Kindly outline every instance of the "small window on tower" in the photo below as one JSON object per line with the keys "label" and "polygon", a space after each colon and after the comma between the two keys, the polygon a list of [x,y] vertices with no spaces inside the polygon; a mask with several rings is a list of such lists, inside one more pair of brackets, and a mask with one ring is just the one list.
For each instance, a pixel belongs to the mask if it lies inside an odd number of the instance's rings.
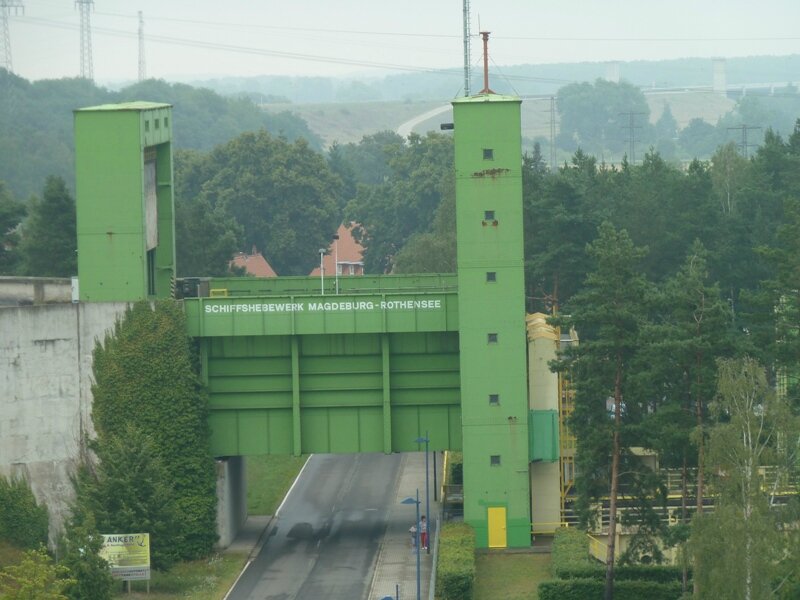
{"label": "small window on tower", "polygon": [[493,221],[495,218],[495,211],[493,210],[488,210],[484,212],[484,220],[489,221]]}
{"label": "small window on tower", "polygon": [[499,399],[499,394],[489,394],[489,404],[493,406],[496,406],[500,404]]}
{"label": "small window on tower", "polygon": [[483,159],[486,160],[493,160],[493,149],[489,148],[484,148],[483,151]]}
{"label": "small window on tower", "polygon": [[496,333],[488,333],[487,338],[488,343],[493,344],[498,342],[498,334]]}
{"label": "small window on tower", "polygon": [[500,466],[501,464],[501,456],[499,455],[491,455],[490,458],[490,466]]}
{"label": "small window on tower", "polygon": [[497,277],[496,272],[487,272],[486,275],[486,281],[489,282],[495,282],[497,281]]}

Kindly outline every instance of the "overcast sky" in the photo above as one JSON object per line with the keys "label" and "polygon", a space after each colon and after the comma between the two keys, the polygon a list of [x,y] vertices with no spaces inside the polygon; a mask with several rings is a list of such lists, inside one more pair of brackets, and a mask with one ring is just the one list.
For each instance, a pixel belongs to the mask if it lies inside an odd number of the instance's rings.
{"label": "overcast sky", "polygon": [[[172,80],[228,75],[351,75],[461,67],[463,63],[462,26],[462,0],[282,0],[96,0],[91,14],[94,75],[99,82],[135,80],[138,72],[137,11],[143,11],[147,76]],[[571,0],[567,2],[532,0],[471,0],[472,34],[483,28],[492,32],[490,55],[496,65],[723,56],[800,54],[800,0]],[[10,33],[14,72],[28,79],[78,76],[80,70],[79,16],[73,0],[17,0],[25,5],[24,14],[10,16]],[[472,63],[481,60],[480,41],[473,39]]]}

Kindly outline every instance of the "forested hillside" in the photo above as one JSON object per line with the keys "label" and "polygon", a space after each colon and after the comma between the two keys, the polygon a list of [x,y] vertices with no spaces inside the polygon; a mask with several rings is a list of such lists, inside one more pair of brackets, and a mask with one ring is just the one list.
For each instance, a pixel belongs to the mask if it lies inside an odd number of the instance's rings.
{"label": "forested hillside", "polygon": [[263,129],[291,140],[303,137],[314,147],[319,148],[319,141],[302,120],[288,113],[266,114],[249,100],[222,97],[214,92],[181,84],[170,84],[163,81],[150,80],[113,92],[97,86],[85,79],[46,80],[30,82],[0,68],[0,157],[0,178],[17,198],[24,199],[41,190],[46,177],[52,175],[64,178],[69,189],[74,189],[73,124],[72,110],[99,104],[139,100],[165,102],[174,104],[174,142],[176,148],[207,150],[234,137],[242,132]]}
{"label": "forested hillside", "polygon": [[[210,88],[224,94],[246,92],[284,97],[293,102],[304,103],[427,100],[449,100],[463,93],[463,69],[456,67],[451,69],[417,73],[390,74],[383,77],[342,78],[271,76],[247,77],[229,77],[198,81],[197,85]],[[561,87],[570,83],[594,80],[608,76],[608,64],[603,62],[505,65],[497,73],[492,66],[492,88],[499,93],[528,94],[554,94]],[[712,86],[712,64],[710,58],[682,58],[673,60],[620,62],[620,74],[623,79],[637,86],[653,87]],[[785,56],[757,56],[730,58],[726,60],[728,84],[766,82],[793,82],[800,71],[800,54]],[[473,69],[472,92],[482,88],[480,69]]]}

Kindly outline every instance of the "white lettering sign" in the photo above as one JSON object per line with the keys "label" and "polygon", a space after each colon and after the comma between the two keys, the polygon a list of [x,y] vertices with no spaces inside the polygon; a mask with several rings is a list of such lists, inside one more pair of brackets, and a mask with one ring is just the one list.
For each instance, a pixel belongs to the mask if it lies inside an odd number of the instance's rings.
{"label": "white lettering sign", "polygon": [[204,310],[206,314],[267,313],[316,313],[321,312],[328,313],[362,311],[427,310],[440,310],[442,306],[442,299],[426,299],[424,300],[393,300],[371,301],[310,301],[306,304],[302,303],[269,303],[205,304]]}

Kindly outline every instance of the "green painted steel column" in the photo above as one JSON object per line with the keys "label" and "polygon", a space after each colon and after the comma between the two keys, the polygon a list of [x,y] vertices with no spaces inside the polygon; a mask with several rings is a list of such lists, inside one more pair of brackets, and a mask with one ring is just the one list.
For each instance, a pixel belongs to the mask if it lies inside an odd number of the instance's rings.
{"label": "green painted steel column", "polygon": [[384,333],[381,337],[382,371],[382,389],[383,411],[383,443],[384,453],[389,454],[392,452],[392,430],[391,407],[390,368],[389,340],[388,334]]}
{"label": "green painted steel column", "polygon": [[302,453],[301,436],[300,397],[299,349],[299,343],[297,335],[291,336],[291,366],[292,388],[292,414],[293,436],[293,455],[298,456]]}
{"label": "green painted steel column", "polygon": [[453,101],[456,178],[457,257],[459,289],[459,329],[463,453],[464,519],[475,529],[477,547],[528,547],[531,542],[527,376],[524,283],[520,107],[520,98],[487,93]]}

